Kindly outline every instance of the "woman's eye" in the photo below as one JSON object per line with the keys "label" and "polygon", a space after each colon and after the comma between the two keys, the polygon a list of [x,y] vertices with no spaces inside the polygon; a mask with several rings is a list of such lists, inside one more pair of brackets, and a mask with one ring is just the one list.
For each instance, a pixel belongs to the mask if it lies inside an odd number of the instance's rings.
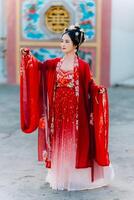
{"label": "woman's eye", "polygon": [[68,40],[62,41],[64,40],[60,40],[60,42],[69,43],[69,41]]}
{"label": "woman's eye", "polygon": [[65,40],[65,43],[69,43],[69,40]]}

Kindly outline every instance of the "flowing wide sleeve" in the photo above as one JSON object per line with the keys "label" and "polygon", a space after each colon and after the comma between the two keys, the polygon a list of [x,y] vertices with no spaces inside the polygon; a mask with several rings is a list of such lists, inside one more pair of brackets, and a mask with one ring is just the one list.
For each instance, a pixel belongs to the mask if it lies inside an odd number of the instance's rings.
{"label": "flowing wide sleeve", "polygon": [[100,86],[96,84],[90,71],[89,80],[89,94],[91,98],[90,99],[91,116],[93,117],[93,122],[90,118],[92,126],[91,125],[94,137],[94,158],[99,165],[104,166],[108,166],[110,162],[109,159],[108,145],[109,129],[109,114],[108,95],[108,90],[104,86]]}
{"label": "flowing wide sleeve", "polygon": [[22,131],[26,133],[30,133],[34,131],[37,128],[39,120],[39,110],[38,106],[39,100],[39,89],[40,75],[39,64],[40,64],[28,51],[28,55],[24,56],[21,57],[20,77],[20,117],[21,127]]}

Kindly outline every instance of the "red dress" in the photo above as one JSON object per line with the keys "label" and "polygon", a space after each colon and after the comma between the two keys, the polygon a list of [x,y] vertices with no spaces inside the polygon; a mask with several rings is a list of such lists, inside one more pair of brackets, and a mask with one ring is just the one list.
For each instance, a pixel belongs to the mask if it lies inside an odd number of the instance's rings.
{"label": "red dress", "polygon": [[[74,66],[74,71],[66,72],[61,69],[57,71],[57,66],[61,58],[50,59],[40,64],[30,53],[27,57],[22,57],[20,72],[20,106],[21,128],[26,134],[31,133],[38,128],[38,160],[42,161],[43,157],[42,154],[44,150],[46,154],[50,159],[46,167],[49,167],[46,179],[50,184],[53,189],[58,189],[77,190],[88,189],[102,186],[108,184],[113,176],[113,172],[110,164],[108,148],[108,129],[109,125],[108,116],[108,97],[106,87],[96,85],[93,80],[92,75],[89,69],[89,65],[85,61],[78,57],[78,63],[77,68]],[[93,114],[94,118],[94,123],[90,125],[90,114]],[[79,75],[79,81],[77,81],[77,76]],[[52,143],[50,143],[50,138],[52,137]],[[100,92],[103,88],[104,92]]]}
{"label": "red dress", "polygon": [[111,179],[113,175],[111,166],[109,167],[101,167],[95,163],[95,176],[100,180],[93,182],[95,183],[91,182],[91,168],[79,169],[75,169],[76,151],[76,143],[77,133],[75,129],[76,114],[77,100],[75,93],[73,78],[75,71],[65,71],[59,68],[56,73],[57,77],[56,82],[56,91],[54,109],[54,124],[55,129],[54,134],[52,140],[52,152],[51,165],[51,169],[48,169],[48,173],[46,178],[46,182],[50,183],[50,185],[53,189],[57,189],[64,190],[64,189],[71,190],[80,190],[93,188],[98,187],[104,185]]}

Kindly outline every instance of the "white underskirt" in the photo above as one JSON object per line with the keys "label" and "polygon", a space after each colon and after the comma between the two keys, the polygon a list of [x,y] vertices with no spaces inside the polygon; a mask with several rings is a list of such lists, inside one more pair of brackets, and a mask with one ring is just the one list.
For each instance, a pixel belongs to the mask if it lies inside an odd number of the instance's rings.
{"label": "white underskirt", "polygon": [[66,190],[70,191],[81,190],[92,189],[108,185],[110,184],[114,177],[114,172],[113,168],[111,164],[108,166],[104,167],[97,165],[96,161],[95,164],[95,171],[94,171],[96,178],[97,176],[99,177],[99,173],[103,174],[103,178],[102,176],[96,180],[93,183],[91,180],[91,168],[72,169],[71,168],[67,174],[67,169],[65,174],[62,170],[60,174],[56,172],[56,171],[52,169],[48,169],[47,175],[45,181],[50,184],[50,187],[55,190]]}
{"label": "white underskirt", "polygon": [[109,166],[99,166],[94,160],[94,182],[91,181],[91,168],[81,168],[79,169],[75,168],[76,156],[75,130],[71,132],[69,131],[68,130],[67,134],[63,134],[60,138],[57,133],[57,136],[53,141],[52,157],[51,168],[48,168],[47,176],[45,181],[50,184],[50,187],[55,190],[66,190],[70,191],[81,190],[92,189],[108,185],[110,184],[114,177],[114,172],[111,162]]}

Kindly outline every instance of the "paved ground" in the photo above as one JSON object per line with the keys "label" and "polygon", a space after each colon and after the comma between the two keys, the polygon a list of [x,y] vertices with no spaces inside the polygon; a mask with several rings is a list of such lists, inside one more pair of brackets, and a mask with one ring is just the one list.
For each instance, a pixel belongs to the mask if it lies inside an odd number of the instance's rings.
{"label": "paved ground", "polygon": [[0,86],[0,200],[75,200],[134,200],[134,88],[117,87],[109,89],[110,109],[110,149],[111,159],[116,175],[114,180],[110,186],[92,190],[72,192],[62,191],[55,191],[50,189],[49,185],[44,183],[46,172],[46,170],[43,165],[37,162],[37,133],[29,135],[23,134],[19,128],[19,87],[15,86]]}

